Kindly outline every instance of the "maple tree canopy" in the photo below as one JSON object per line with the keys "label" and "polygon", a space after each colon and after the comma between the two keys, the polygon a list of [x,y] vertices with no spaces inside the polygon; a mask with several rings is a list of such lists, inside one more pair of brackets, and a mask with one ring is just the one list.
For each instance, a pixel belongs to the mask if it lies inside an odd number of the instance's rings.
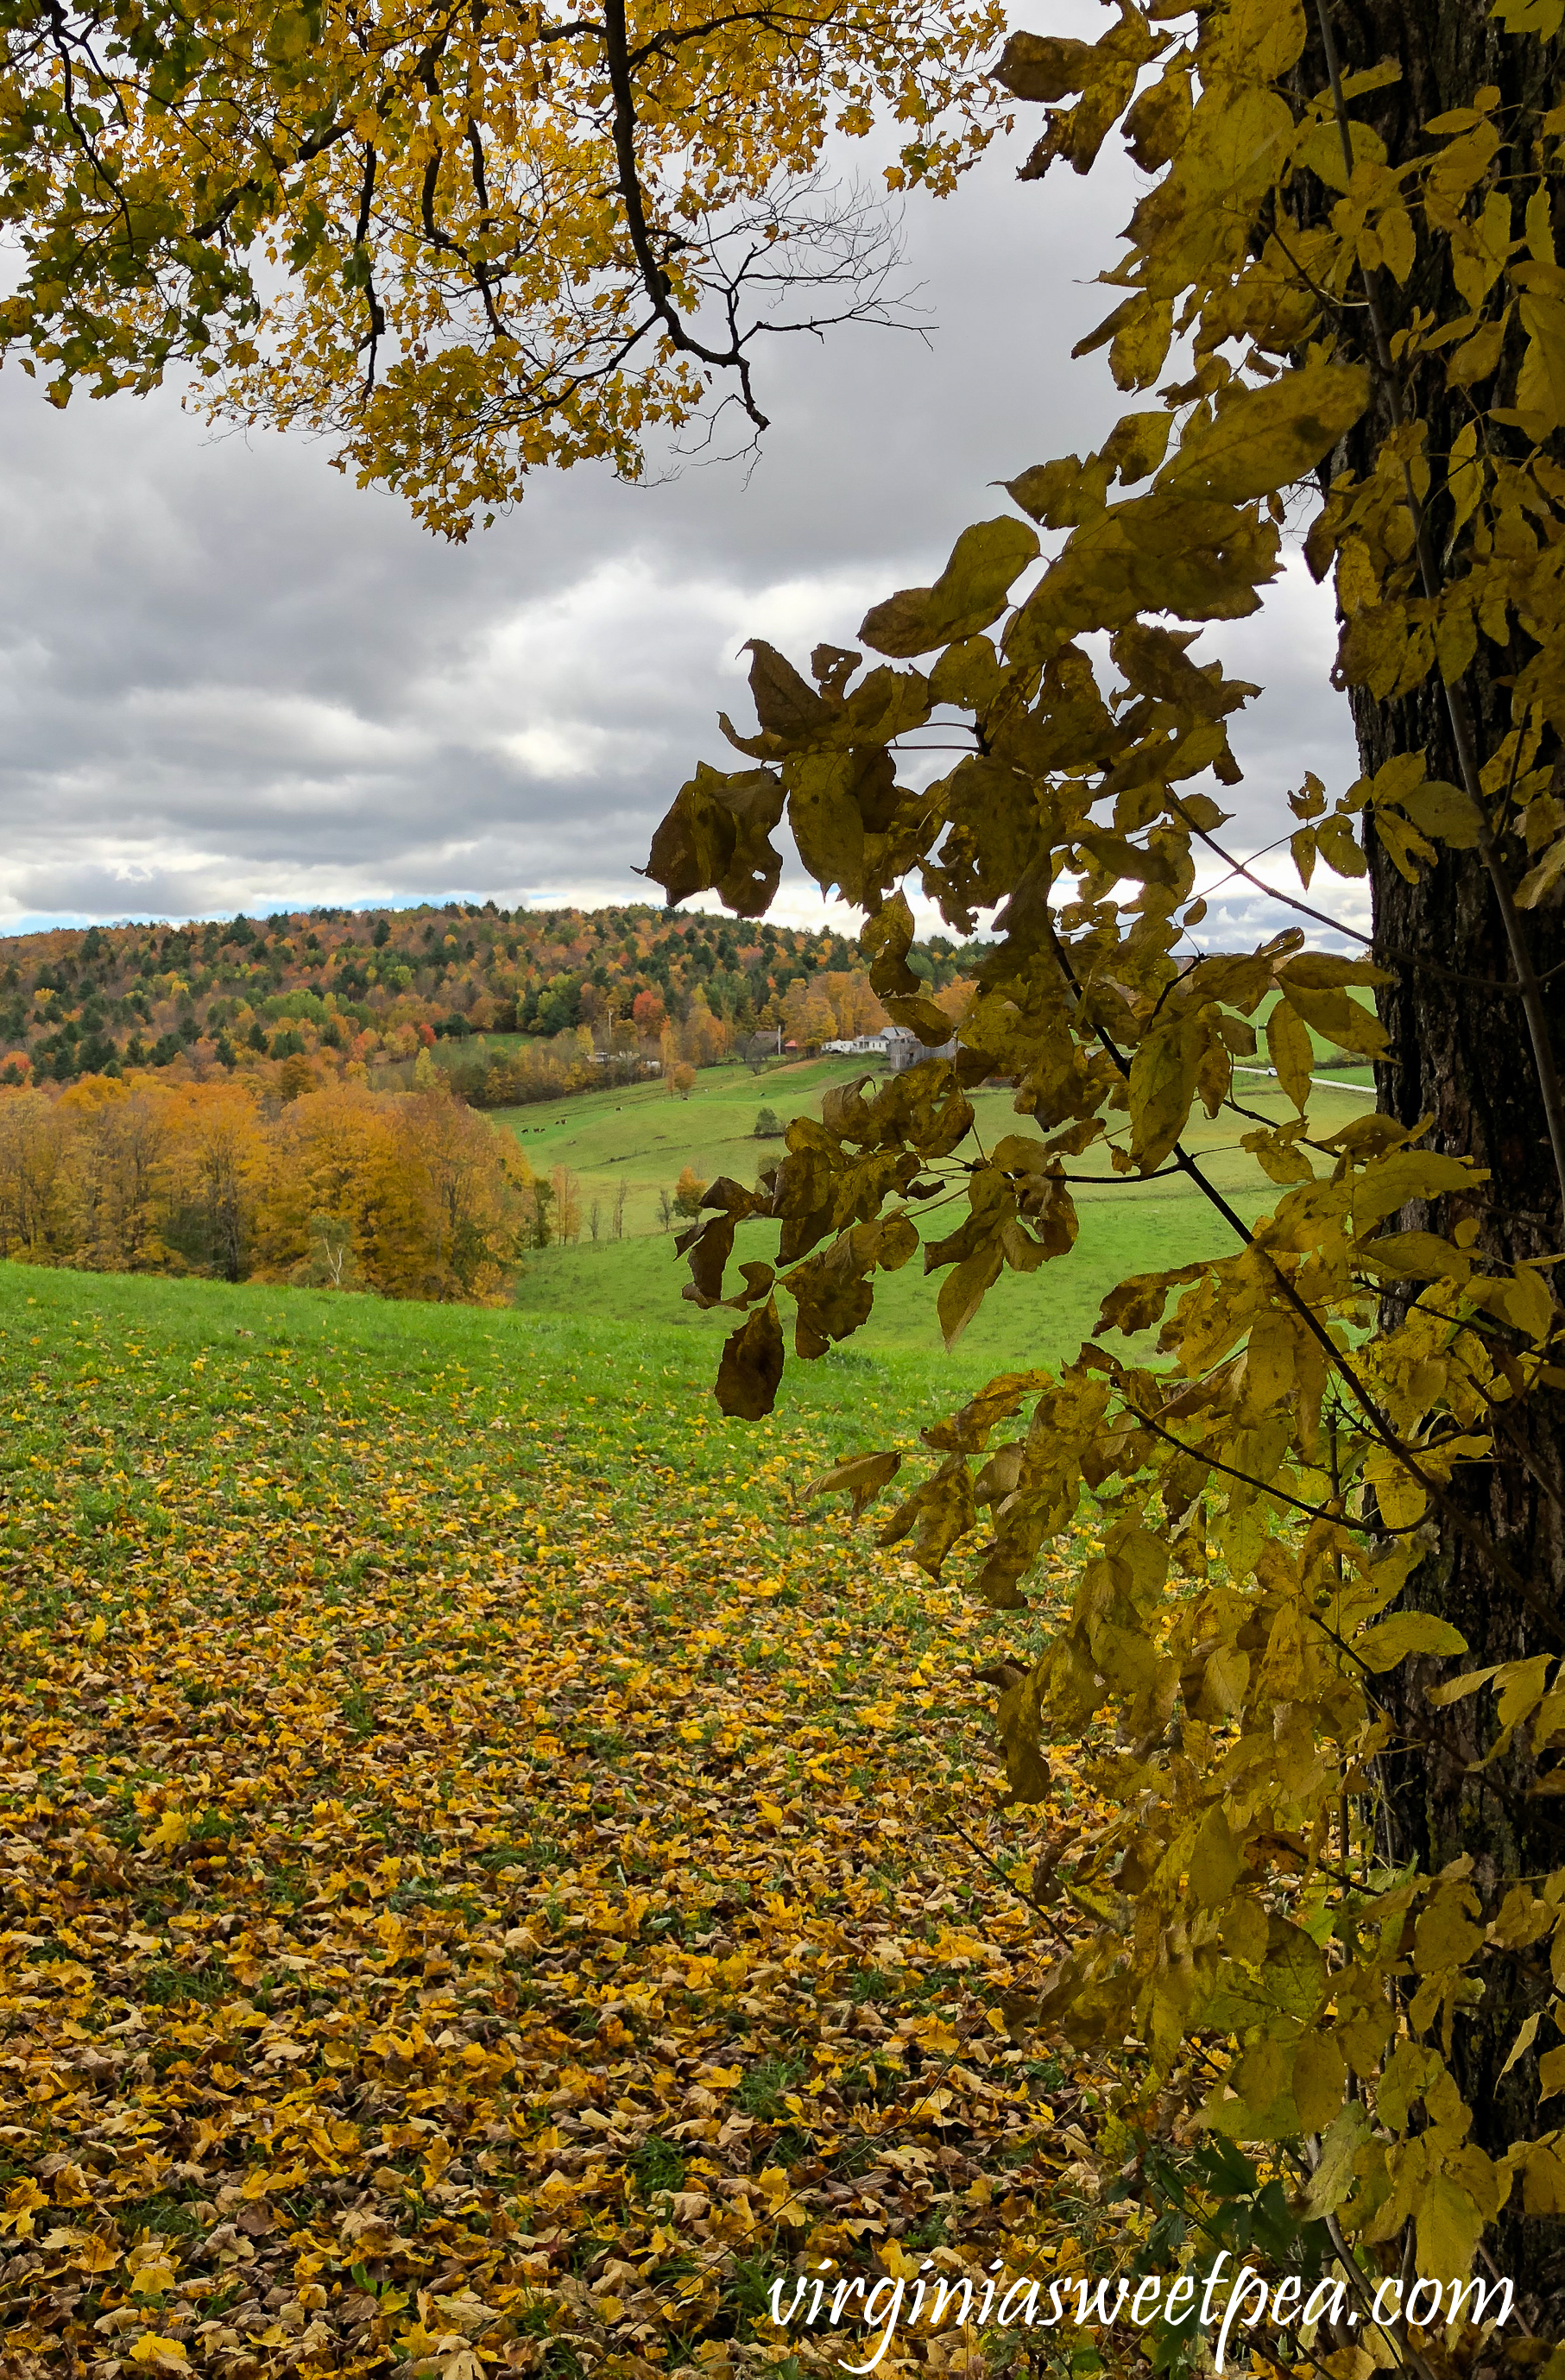
{"label": "maple tree canopy", "polygon": [[902,130],[889,185],[948,190],[996,122],[994,91],[978,70],[1003,29],[998,0],[707,9],[603,0],[557,18],[527,5],[194,6],[126,0],[94,10],[6,0],[0,91],[0,212],[29,260],[21,287],[0,307],[0,336],[63,406],[79,380],[99,395],[189,372],[211,409],[230,419],[326,431],[360,480],[390,482],[429,526],[455,538],[518,494],[528,468],[601,455],[635,477],[649,430],[677,428],[731,395],[756,429],[764,426],[749,363],[760,334],[876,313],[887,320],[896,248],[880,208],[822,175],[824,144],[892,118]]}

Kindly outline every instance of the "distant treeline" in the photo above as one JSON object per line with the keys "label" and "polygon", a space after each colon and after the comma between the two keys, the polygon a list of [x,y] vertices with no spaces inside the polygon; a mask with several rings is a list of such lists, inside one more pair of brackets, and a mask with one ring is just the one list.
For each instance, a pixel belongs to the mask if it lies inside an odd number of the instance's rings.
{"label": "distant treeline", "polygon": [[[671,1045],[678,1063],[709,1064],[760,1030],[779,1030],[803,1047],[879,1022],[880,1013],[854,946],[835,935],[637,906],[541,912],[451,905],[392,912],[334,909],[175,927],[124,925],[0,939],[0,1084],[58,1082],[152,1070],[177,1079],[237,1075],[314,1053],[365,1066],[478,1036],[522,1034],[548,1053],[542,1073],[516,1059],[516,1101],[559,1095],[554,1067],[576,1065],[562,1037],[583,1037],[587,1053],[661,1058]],[[964,972],[972,957],[940,939],[915,947],[910,963],[938,992]]]}

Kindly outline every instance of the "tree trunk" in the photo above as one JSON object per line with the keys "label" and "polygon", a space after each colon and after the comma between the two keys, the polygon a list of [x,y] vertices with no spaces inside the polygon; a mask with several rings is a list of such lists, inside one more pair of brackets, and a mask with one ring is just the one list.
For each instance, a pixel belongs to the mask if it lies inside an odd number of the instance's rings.
{"label": "tree trunk", "polygon": [[[1536,1795],[1537,1771],[1523,1729],[1508,1757],[1474,1775],[1495,1733],[1492,1697],[1482,1692],[1441,1712],[1425,1699],[1436,1679],[1463,1669],[1565,1649],[1565,1396],[1542,1390],[1510,1421],[1501,1408],[1495,1461],[1460,1473],[1453,1490],[1559,1623],[1551,1629],[1448,1524],[1412,1580],[1404,1601],[1452,1621],[1470,1648],[1461,1663],[1414,1660],[1386,1681],[1387,1700],[1426,1738],[1385,1761],[1381,1828],[1389,1856],[1437,1871],[1468,1852],[1486,1916],[1493,1916],[1510,1882],[1565,1864],[1565,1799]],[[1413,884],[1401,878],[1371,827],[1367,832],[1377,959],[1394,978],[1377,995],[1390,1051],[1377,1072],[1380,1107],[1409,1124],[1429,1116],[1428,1146],[1473,1158],[1491,1173],[1479,1196],[1405,1211],[1403,1227],[1449,1230],[1465,1212],[1479,1224],[1478,1248],[1503,1265],[1559,1251],[1561,1203],[1523,1010],[1493,891],[1478,853],[1447,853]],[[1378,129],[1393,162],[1414,153],[1417,125],[1471,101],[1486,82],[1501,87],[1504,127],[1559,98],[1554,46],[1502,37],[1478,0],[1341,0],[1331,13],[1344,71],[1392,55],[1403,66],[1401,84],[1353,103],[1352,114]],[[1549,2124],[1553,2110],[1538,2111],[1536,2053],[1500,2076],[1523,2016],[1546,2005],[1550,1988],[1547,1956],[1533,1950],[1496,1963],[1482,2005],[1457,2024],[1452,2066],[1474,2119],[1474,2138],[1492,2155]],[[1370,774],[1395,753],[1425,751],[1430,777],[1461,782],[1441,683],[1434,676],[1407,698],[1381,703],[1360,688],[1351,698],[1363,768]],[[1519,2192],[1501,2214],[1491,2250],[1544,2337],[1565,2337],[1565,2244],[1558,2221],[1523,2216]],[[1519,634],[1508,650],[1483,638],[1462,687],[1482,761],[1493,755],[1511,723],[1508,679],[1532,650]],[[1434,547],[1442,552],[1450,530],[1438,463],[1473,408],[1464,393],[1413,381],[1407,409],[1427,422]],[[1466,309],[1443,279],[1444,255],[1425,246],[1405,290],[1378,276],[1389,331],[1418,305],[1449,320]],[[1524,919],[1539,974],[1565,965],[1565,918],[1555,909]],[[1331,465],[1364,471],[1389,421],[1385,399]],[[1520,148],[1500,151],[1488,182],[1525,194],[1536,175],[1535,159]],[[1556,1047],[1565,1052],[1565,974],[1547,990]],[[1327,81],[1317,40],[1300,70],[1310,93]],[[1512,885],[1528,864],[1519,843],[1504,853]]]}

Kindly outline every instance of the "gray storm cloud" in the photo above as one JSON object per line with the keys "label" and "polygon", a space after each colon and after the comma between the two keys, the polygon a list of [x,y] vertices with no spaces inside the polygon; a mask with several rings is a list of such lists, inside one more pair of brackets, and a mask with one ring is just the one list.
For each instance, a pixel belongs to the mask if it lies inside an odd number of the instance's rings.
{"label": "gray storm cloud", "polygon": [[[4,707],[0,931],[31,923],[470,894],[515,903],[635,898],[652,827],[697,758],[723,761],[715,711],[745,709],[743,640],[760,634],[802,659],[818,638],[849,639],[870,601],[936,573],[961,527],[1006,504],[990,483],[1039,459],[1098,443],[1117,400],[1099,358],[1072,363],[1068,350],[1111,301],[1089,281],[1134,198],[1128,168],[1018,187],[1015,141],[994,152],[952,201],[911,203],[904,223],[910,277],[922,282],[929,334],[851,329],[826,343],[782,342],[762,360],[773,430],[755,468],[710,463],[636,489],[588,468],[540,481],[516,513],[458,550],[433,542],[383,492],[353,488],[309,443],[210,436],[173,395],[51,410],[19,372],[0,374],[6,568],[0,592],[0,702]],[[1311,766],[1333,787],[1355,773],[1345,709],[1326,684],[1333,637],[1329,604],[1295,563],[1258,619],[1209,634],[1201,646],[1268,689],[1234,735],[1247,781],[1231,798],[1236,843],[1256,849],[1283,830],[1280,795]],[[1250,932],[1272,915],[1239,884],[1215,907],[1211,929]],[[819,917],[819,898],[796,871],[784,881],[782,914]],[[1355,918],[1363,896],[1332,888]]]}

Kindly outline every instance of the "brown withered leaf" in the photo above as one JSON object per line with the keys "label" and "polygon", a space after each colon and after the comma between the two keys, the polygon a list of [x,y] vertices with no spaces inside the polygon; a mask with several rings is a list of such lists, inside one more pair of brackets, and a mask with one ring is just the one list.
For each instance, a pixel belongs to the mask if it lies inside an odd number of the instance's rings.
{"label": "brown withered leaf", "polygon": [[721,1411],[727,1416],[757,1421],[771,1412],[785,1364],[784,1345],[774,1298],[770,1297],[765,1306],[753,1310],[740,1329],[725,1342],[713,1392]]}
{"label": "brown withered leaf", "polygon": [[848,1456],[829,1468],[807,1486],[805,1494],[812,1499],[844,1490],[851,1498],[852,1517],[856,1520],[900,1470],[902,1456],[893,1451]]}

